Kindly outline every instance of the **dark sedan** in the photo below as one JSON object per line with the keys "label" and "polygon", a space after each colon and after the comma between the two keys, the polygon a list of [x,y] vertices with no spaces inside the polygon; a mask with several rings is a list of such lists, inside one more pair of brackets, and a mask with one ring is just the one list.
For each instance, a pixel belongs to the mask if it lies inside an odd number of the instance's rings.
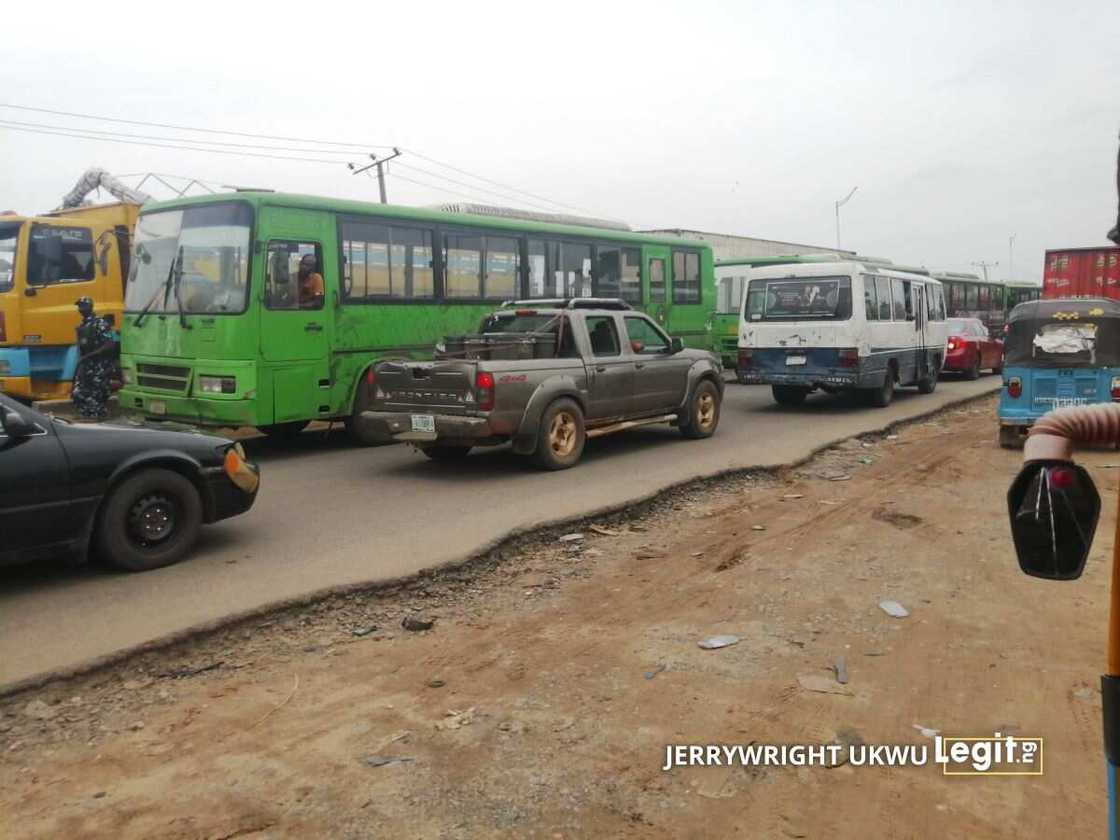
{"label": "dark sedan", "polygon": [[91,553],[124,570],[141,571],[168,565],[181,559],[195,543],[201,525],[240,514],[253,506],[259,483],[259,469],[248,461],[239,443],[208,434],[124,424],[80,424],[46,416],[0,395],[0,564],[18,563],[66,553],[82,561]]}

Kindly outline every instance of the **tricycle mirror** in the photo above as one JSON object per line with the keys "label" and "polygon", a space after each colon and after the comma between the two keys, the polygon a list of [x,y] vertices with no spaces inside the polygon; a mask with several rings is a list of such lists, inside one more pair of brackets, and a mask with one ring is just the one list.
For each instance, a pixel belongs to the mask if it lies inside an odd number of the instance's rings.
{"label": "tricycle mirror", "polygon": [[1026,464],[1008,490],[1008,508],[1014,545],[1021,570],[1031,576],[1054,580],[1073,580],[1081,576],[1094,536],[1100,509],[1100,497],[1091,478],[1083,467],[1066,461],[1034,461]]}
{"label": "tricycle mirror", "polygon": [[671,343],[670,348],[672,353],[679,353],[684,349],[683,340],[678,337],[671,337]]}
{"label": "tricycle mirror", "polygon": [[9,410],[0,410],[0,425],[2,425],[4,431],[11,439],[17,439],[29,437],[37,431],[36,425],[30,422],[17,412]]}

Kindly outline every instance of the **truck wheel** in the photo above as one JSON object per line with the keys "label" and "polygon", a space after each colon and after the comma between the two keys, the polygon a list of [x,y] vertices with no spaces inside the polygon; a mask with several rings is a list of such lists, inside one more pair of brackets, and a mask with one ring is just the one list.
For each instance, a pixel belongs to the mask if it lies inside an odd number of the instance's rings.
{"label": "truck wheel", "polygon": [[711,381],[705,379],[698,383],[689,403],[687,416],[679,425],[679,429],[684,438],[699,439],[712,437],[719,423],[721,404],[719,391]]}
{"label": "truck wheel", "polygon": [[542,416],[538,434],[537,447],[533,457],[534,461],[539,467],[550,470],[561,470],[575,465],[580,459],[585,443],[584,417],[580,408],[572,399],[561,398],[549,405]]}
{"label": "truck wheel", "polygon": [[158,468],[147,468],[130,475],[112,491],[104,505],[96,525],[96,545],[102,558],[119,568],[129,571],[145,571],[169,565],[180,560],[196,541],[202,521],[202,505],[198,491],[192,482],[175,471]]}
{"label": "truck wheel", "polygon": [[1000,447],[1008,449],[1017,449],[1022,447],[1023,441],[1019,434],[1018,428],[1013,426],[1007,426],[1001,425],[999,428],[999,434],[998,438]]}
{"label": "truck wheel", "polygon": [[895,377],[894,376],[894,368],[888,367],[882,386],[872,389],[869,394],[869,398],[871,406],[881,408],[889,406],[893,398]]}
{"label": "truck wheel", "polygon": [[811,389],[796,386],[780,385],[772,385],[772,394],[774,399],[779,405],[788,406],[799,406],[803,404]]}
{"label": "truck wheel", "polygon": [[977,380],[980,376],[980,364],[981,362],[979,353],[977,353],[973,359],[970,365],[965,372],[965,380]]}
{"label": "truck wheel", "polygon": [[473,447],[461,445],[431,445],[429,446],[419,446],[421,452],[430,459],[437,461],[449,461],[460,460],[466,457],[470,452]]}
{"label": "truck wheel", "polygon": [[939,362],[928,366],[923,377],[919,381],[917,387],[920,394],[929,394],[933,393],[937,385],[939,370]]}

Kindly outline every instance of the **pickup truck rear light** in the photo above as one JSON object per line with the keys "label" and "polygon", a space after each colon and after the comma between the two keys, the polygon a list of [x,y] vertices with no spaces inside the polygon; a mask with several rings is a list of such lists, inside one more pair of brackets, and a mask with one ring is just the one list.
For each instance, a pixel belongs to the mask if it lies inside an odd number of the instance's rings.
{"label": "pickup truck rear light", "polygon": [[838,354],[840,367],[844,367],[851,368],[858,367],[859,357],[857,348],[848,348],[840,350]]}
{"label": "pickup truck rear light", "polygon": [[479,371],[476,376],[475,387],[477,404],[479,409],[483,411],[488,411],[493,409],[495,402],[495,381],[493,376],[490,372]]}
{"label": "pickup truck rear light", "polygon": [[1113,377],[1111,381],[1110,391],[1111,397],[1113,401],[1120,401],[1120,377]]}
{"label": "pickup truck rear light", "polygon": [[1007,388],[1009,397],[1018,398],[1022,395],[1022,380],[1018,377],[1011,377],[1008,381]]}
{"label": "pickup truck rear light", "polygon": [[371,387],[376,386],[376,374],[374,368],[370,367],[367,371],[366,376],[366,384]]}
{"label": "pickup truck rear light", "polygon": [[752,349],[746,348],[740,348],[738,351],[738,368],[747,368],[753,366],[753,353]]}

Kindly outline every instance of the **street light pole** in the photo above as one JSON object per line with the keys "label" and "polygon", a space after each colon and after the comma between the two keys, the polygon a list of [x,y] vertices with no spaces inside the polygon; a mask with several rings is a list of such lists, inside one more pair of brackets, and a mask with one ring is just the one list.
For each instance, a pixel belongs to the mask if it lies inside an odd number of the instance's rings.
{"label": "street light pole", "polygon": [[840,223],[840,218],[839,209],[850,200],[858,188],[857,185],[848,193],[846,197],[835,202],[836,239],[837,243],[837,251],[841,250]]}

